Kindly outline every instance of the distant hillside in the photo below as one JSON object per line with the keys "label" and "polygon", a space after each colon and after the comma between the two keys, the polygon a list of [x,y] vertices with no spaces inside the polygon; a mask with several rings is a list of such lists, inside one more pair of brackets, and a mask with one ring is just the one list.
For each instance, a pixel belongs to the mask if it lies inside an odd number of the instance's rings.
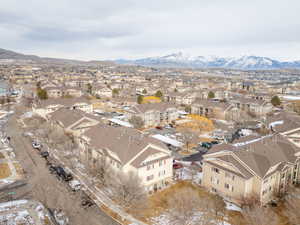
{"label": "distant hillside", "polygon": [[224,68],[233,69],[252,70],[275,69],[293,68],[300,69],[300,61],[283,62],[266,57],[254,56],[230,57],[224,57],[212,56],[208,57],[200,56],[188,56],[180,52],[160,57],[151,57],[133,60],[122,59],[114,61],[120,64],[125,64],[146,66],[157,67],[167,67],[190,68]]}
{"label": "distant hillside", "polygon": [[107,63],[111,64],[114,62],[100,61],[83,61],[77,60],[63,59],[55,58],[41,57],[33,55],[27,55],[4,49],[1,49],[0,47],[0,60],[14,60],[18,61],[19,60],[32,61],[41,63],[45,63],[64,64],[109,64]]}
{"label": "distant hillside", "polygon": [[0,59],[7,59],[24,60],[36,60],[40,59],[40,57],[32,55],[26,55],[18,53],[8,50],[0,48]]}

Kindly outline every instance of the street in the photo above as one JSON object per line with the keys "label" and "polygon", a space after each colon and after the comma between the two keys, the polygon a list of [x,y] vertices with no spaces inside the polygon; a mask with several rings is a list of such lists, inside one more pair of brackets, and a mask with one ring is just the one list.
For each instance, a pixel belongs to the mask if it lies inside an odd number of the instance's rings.
{"label": "street", "polygon": [[17,121],[18,115],[15,114],[10,117],[6,127],[5,126],[5,131],[11,138],[11,145],[14,149],[17,158],[20,162],[22,167],[25,171],[25,176],[24,180],[27,184],[14,189],[16,196],[31,197],[43,203],[47,207],[53,209],[59,207],[64,211],[69,218],[71,225],[110,225],[119,224],[103,212],[96,206],[85,209],[80,205],[81,201],[80,193],[73,193],[63,181],[59,181],[56,177],[49,172],[45,159],[41,157],[37,151],[33,149],[29,140],[23,136],[23,132]]}

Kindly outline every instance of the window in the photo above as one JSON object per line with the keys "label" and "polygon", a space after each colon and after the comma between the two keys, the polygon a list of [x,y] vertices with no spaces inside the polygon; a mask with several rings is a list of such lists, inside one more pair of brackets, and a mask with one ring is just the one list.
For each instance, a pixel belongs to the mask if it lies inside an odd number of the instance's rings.
{"label": "window", "polygon": [[213,166],[212,171],[216,173],[220,173],[219,169],[218,168],[214,168]]}
{"label": "window", "polygon": [[147,181],[149,181],[153,179],[154,177],[154,175],[149,175],[151,176],[147,176]]}
{"label": "window", "polygon": [[213,188],[211,189],[213,193],[214,191],[216,194],[217,190],[218,189]]}
{"label": "window", "polygon": [[162,166],[162,161],[159,161],[159,166]]}
{"label": "window", "polygon": [[151,169],[151,165],[147,165],[147,170],[150,170]]}
{"label": "window", "polygon": [[234,187],[232,185],[231,189],[232,193],[234,191]]}
{"label": "window", "polygon": [[227,189],[230,189],[230,185],[226,183],[225,183],[224,187]]}

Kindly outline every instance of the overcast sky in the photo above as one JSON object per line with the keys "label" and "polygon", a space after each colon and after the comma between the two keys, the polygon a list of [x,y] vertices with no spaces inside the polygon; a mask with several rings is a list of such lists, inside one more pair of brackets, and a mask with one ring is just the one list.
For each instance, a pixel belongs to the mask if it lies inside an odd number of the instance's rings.
{"label": "overcast sky", "polygon": [[253,55],[266,56],[283,60],[300,60],[300,0],[1,0],[0,7],[0,48],[44,56],[94,60],[124,58],[136,58],[163,55],[179,51],[193,55],[207,55],[230,56]]}

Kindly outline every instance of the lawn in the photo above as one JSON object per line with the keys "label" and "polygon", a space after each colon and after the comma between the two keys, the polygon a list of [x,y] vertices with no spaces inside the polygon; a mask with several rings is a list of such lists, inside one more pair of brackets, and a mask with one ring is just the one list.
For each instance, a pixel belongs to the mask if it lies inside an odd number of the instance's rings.
{"label": "lawn", "polygon": [[10,176],[11,174],[10,168],[9,167],[7,163],[1,163],[0,166],[0,179],[4,179]]}

